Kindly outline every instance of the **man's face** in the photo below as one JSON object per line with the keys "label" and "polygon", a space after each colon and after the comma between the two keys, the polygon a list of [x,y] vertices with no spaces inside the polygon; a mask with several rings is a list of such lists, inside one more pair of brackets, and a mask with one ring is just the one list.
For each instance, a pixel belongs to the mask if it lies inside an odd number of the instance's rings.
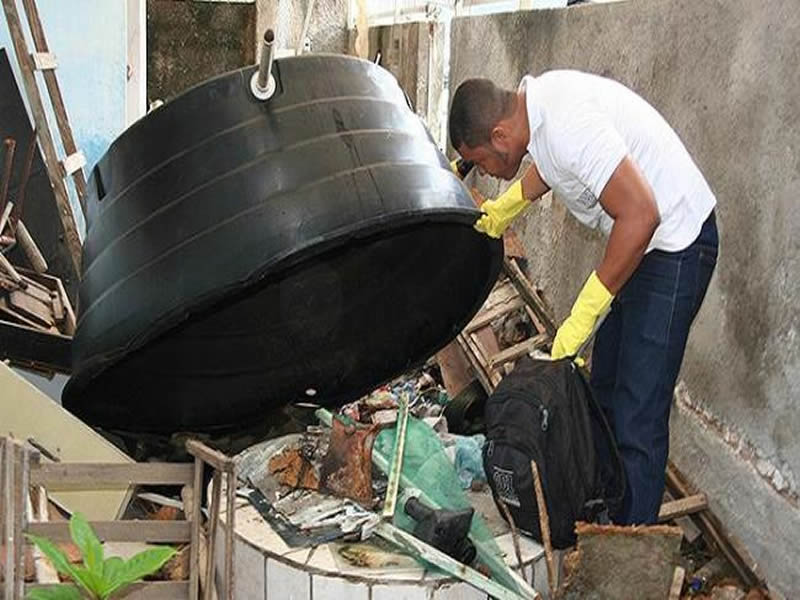
{"label": "man's face", "polygon": [[482,175],[486,174],[507,180],[512,180],[518,171],[523,156],[514,157],[512,152],[507,148],[498,148],[492,142],[474,147],[470,147],[463,143],[457,150],[462,157],[466,160],[473,161]]}

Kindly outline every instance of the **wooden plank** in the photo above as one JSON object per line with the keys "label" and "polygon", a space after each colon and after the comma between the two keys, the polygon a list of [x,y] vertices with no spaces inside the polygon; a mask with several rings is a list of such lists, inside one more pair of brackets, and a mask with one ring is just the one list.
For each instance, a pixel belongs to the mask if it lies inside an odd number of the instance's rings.
{"label": "wooden plank", "polygon": [[55,278],[58,293],[66,313],[66,317],[63,329],[65,334],[70,335],[74,335],[76,327],[76,317],[70,301],[60,278]]}
{"label": "wooden plank", "polygon": [[[132,520],[128,521],[92,521],[91,524],[97,535],[103,541],[164,543],[178,543],[189,542],[191,538],[190,525],[189,521],[155,521]],[[39,522],[28,524],[27,533],[46,537],[55,542],[70,542],[69,522]]]}
{"label": "wooden plank", "polygon": [[[706,540],[713,547],[717,548],[734,567],[739,575],[749,587],[764,587],[766,582],[757,565],[740,543],[728,534],[710,508],[690,516],[702,531]],[[688,482],[673,462],[669,460],[666,475],[666,484],[672,494],[678,498],[694,495],[696,491]]]}
{"label": "wooden plank", "polygon": [[203,463],[201,459],[196,457],[194,464],[194,480],[192,486],[189,491],[191,498],[191,506],[186,506],[187,502],[184,501],[186,515],[191,514],[190,579],[189,595],[192,600],[199,598],[199,556],[201,519],[202,515],[201,510],[202,487],[203,475]]}
{"label": "wooden plank", "polygon": [[18,284],[22,284],[22,278],[15,268],[11,264],[5,256],[4,254],[0,253],[0,268],[6,272],[11,278],[14,282]]}
{"label": "wooden plank", "polygon": [[481,308],[481,310],[488,310],[499,304],[506,302],[520,295],[512,283],[509,279],[505,278],[500,282],[495,284],[495,285],[489,296]]}
{"label": "wooden plank", "polygon": [[[1,0],[6,16],[6,21],[14,47],[28,100],[28,105],[32,113],[48,176],[53,190],[64,232],[64,240],[73,263],[76,273],[81,273],[81,244],[64,180],[61,176],[61,169],[34,73],[34,65],[28,50],[16,5],[16,0]],[[71,153],[75,149],[66,148],[67,153]]]}
{"label": "wooden plank", "polygon": [[525,306],[524,301],[518,295],[494,306],[488,310],[482,311],[465,327],[464,332],[470,333],[487,326],[494,320],[507,314],[517,309]]}
{"label": "wooden plank", "polygon": [[57,58],[55,54],[48,52],[34,52],[32,55],[32,59],[36,70],[42,71],[52,69],[56,69],[58,66]]}
{"label": "wooden plank", "polygon": [[199,458],[216,469],[224,473],[232,473],[234,464],[233,459],[220,452],[209,447],[201,442],[194,440],[188,440],[186,443],[186,450],[193,456]]}
{"label": "wooden plank", "polygon": [[43,302],[30,293],[26,291],[14,291],[9,294],[9,305],[24,316],[39,325],[48,329],[55,326],[55,322],[52,313],[52,306],[48,298],[47,303]]}
{"label": "wooden plank", "polygon": [[511,280],[519,293],[536,314],[539,319],[544,326],[549,336],[554,339],[557,327],[550,311],[523,273],[517,263],[513,259],[505,258],[503,266],[504,271]]}
{"label": "wooden plank", "polygon": [[32,484],[45,486],[51,490],[83,489],[90,490],[112,489],[134,484],[147,485],[181,485],[192,484],[194,473],[193,465],[189,463],[140,463],[122,464],[100,463],[45,463],[31,471]]}
{"label": "wooden plank", "polygon": [[234,537],[235,525],[235,498],[237,482],[236,474],[235,470],[227,475],[227,494],[226,505],[227,513],[226,517],[225,548],[225,596],[226,600],[234,600],[234,577],[235,573],[234,569],[235,549]]}
{"label": "wooden plank", "polygon": [[[47,559],[38,547],[34,546],[32,550],[35,570],[35,575],[37,583],[59,583],[58,571],[53,567],[52,563]],[[42,487],[38,487],[36,491],[36,502],[37,506],[35,511],[32,502],[28,501],[30,511],[28,514],[28,522],[36,521],[38,516],[38,522],[49,522],[49,507],[46,489]],[[37,464],[40,459],[38,454],[31,456],[31,465]]]}
{"label": "wooden plank", "polygon": [[[54,70],[45,70],[43,74],[64,148],[68,158],[78,153],[77,148],[68,119],[56,74]],[[49,52],[47,43],[36,5],[35,0],[22,0],[32,35],[36,52],[45,53]],[[87,215],[86,202],[87,191],[86,186],[86,180],[82,168],[78,168],[72,174],[83,214]]]}
{"label": "wooden plank", "polygon": [[[4,319],[0,316],[0,359],[10,359],[13,364],[34,370],[70,373],[71,369],[71,338],[45,331],[40,328],[11,321],[18,320],[16,316]],[[5,425],[3,418],[4,412],[21,409],[9,399],[9,405],[0,407],[0,425]],[[0,313],[4,313],[5,299],[0,297]],[[14,430],[10,427],[3,427],[0,431],[0,435]],[[5,398],[4,390],[0,386],[0,400]],[[4,380],[0,374],[0,381]]]}
{"label": "wooden plank", "polygon": [[[478,359],[486,372],[493,389],[499,383],[502,377],[499,373],[492,369],[488,361],[488,357],[499,352],[499,345],[491,328],[485,328],[481,330],[465,336],[469,346],[472,351]],[[487,343],[493,346],[494,352],[490,352],[486,347]]]}
{"label": "wooden plank", "polygon": [[708,508],[708,502],[705,494],[701,493],[664,503],[662,505],[659,512],[659,522],[665,522],[683,516],[696,513],[700,511]]}
{"label": "wooden plank", "polygon": [[219,518],[221,494],[221,471],[214,470],[212,481],[211,501],[209,510],[208,537],[208,544],[206,553],[205,578],[206,583],[203,596],[205,600],[212,600],[212,591],[214,587],[215,548]]}
{"label": "wooden plank", "polygon": [[[121,593],[115,594],[114,598],[121,600],[172,600],[184,598],[189,598],[189,589],[188,582],[183,581],[171,582],[160,582],[145,582],[133,584]],[[35,589],[50,588],[55,588],[67,585],[65,584],[56,585],[38,584],[25,584],[25,589],[26,593]]]}
{"label": "wooden plank", "polygon": [[494,387],[487,372],[484,364],[482,364],[476,349],[472,348],[466,336],[459,334],[457,340],[474,370],[478,379],[486,392],[491,393]]}
{"label": "wooden plank", "polygon": [[27,520],[26,504],[28,500],[29,481],[29,451],[21,444],[15,444],[14,503],[15,507],[14,524],[14,561],[15,565],[14,576],[14,582],[15,598],[22,598],[24,589],[25,569],[25,545],[23,533]]}
{"label": "wooden plank", "polygon": [[512,346],[491,357],[489,363],[489,368],[497,368],[508,362],[512,361],[536,349],[543,347],[547,342],[550,337],[546,334],[540,334],[532,338],[527,339]]}
{"label": "wooden plank", "polygon": [[13,533],[14,513],[15,509],[14,504],[13,486],[14,482],[14,443],[10,438],[6,438],[4,443],[3,454],[4,471],[3,484],[4,523],[5,560],[4,571],[4,595],[6,599],[14,597],[14,555],[13,551],[14,543]]}
{"label": "wooden plank", "polygon": [[675,569],[673,579],[668,596],[668,600],[680,600],[681,593],[685,576],[685,569],[678,565]]}

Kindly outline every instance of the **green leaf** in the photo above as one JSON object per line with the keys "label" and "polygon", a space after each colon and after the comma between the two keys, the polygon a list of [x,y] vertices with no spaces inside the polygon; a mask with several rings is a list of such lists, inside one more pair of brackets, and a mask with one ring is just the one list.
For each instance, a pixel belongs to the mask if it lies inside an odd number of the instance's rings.
{"label": "green leaf", "polygon": [[122,587],[138,581],[144,577],[157,571],[171,558],[178,552],[174,548],[168,547],[159,547],[142,551],[126,561],[122,568],[117,574],[116,579],[111,584],[110,589],[104,590],[108,595]]}
{"label": "green leaf", "polygon": [[103,548],[100,541],[95,534],[85,517],[81,513],[77,512],[72,515],[69,524],[70,532],[74,542],[81,552],[83,557],[85,567],[92,573],[98,577],[102,577],[103,569]]}
{"label": "green leaf", "polygon": [[110,557],[104,561],[103,570],[103,574],[104,586],[100,594],[101,599],[107,598],[114,591],[116,583],[120,578],[125,568],[125,564],[124,560],[118,557]]}
{"label": "green leaf", "polygon": [[74,569],[65,553],[48,539],[30,534],[26,534],[26,537],[34,543],[50,561],[56,570],[60,573],[71,576]]}
{"label": "green leaf", "polygon": [[26,596],[26,600],[83,600],[83,597],[77,587],[73,585],[61,584],[43,588],[36,588],[30,591]]}
{"label": "green leaf", "polygon": [[95,597],[100,595],[105,586],[105,583],[101,574],[97,574],[84,567],[76,567],[74,569],[77,580],[81,585]]}

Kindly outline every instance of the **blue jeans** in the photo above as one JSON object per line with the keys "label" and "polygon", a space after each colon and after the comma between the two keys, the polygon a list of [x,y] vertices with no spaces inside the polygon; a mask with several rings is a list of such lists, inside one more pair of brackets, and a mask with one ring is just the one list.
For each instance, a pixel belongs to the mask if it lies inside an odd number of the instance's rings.
{"label": "blue jeans", "polygon": [[618,514],[610,516],[618,524],[651,524],[656,522],[663,495],[669,442],[669,415],[675,383],[680,369],[690,327],[702,302],[716,264],[718,239],[715,217],[713,211],[704,224],[698,238],[686,249],[678,252],[650,251],[614,300],[610,311],[597,333],[594,345],[591,381],[593,391],[612,428],[624,466],[627,482],[625,500]]}

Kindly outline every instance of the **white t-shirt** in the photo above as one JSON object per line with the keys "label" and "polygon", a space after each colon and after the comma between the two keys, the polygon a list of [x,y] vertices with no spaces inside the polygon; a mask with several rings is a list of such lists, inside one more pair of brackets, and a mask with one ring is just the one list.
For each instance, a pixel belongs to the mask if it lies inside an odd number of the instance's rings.
{"label": "white t-shirt", "polygon": [[547,72],[536,78],[526,75],[519,86],[525,90],[530,132],[528,149],[544,182],[555,192],[579,221],[608,235],[614,221],[604,210],[598,200],[611,175],[626,155],[630,154],[652,188],[661,219],[647,250],[658,249],[671,252],[685,249],[696,239],[704,222],[715,206],[716,200],[705,179],[676,133],[656,110],[630,89],[615,81],[579,71],[559,70]]}

